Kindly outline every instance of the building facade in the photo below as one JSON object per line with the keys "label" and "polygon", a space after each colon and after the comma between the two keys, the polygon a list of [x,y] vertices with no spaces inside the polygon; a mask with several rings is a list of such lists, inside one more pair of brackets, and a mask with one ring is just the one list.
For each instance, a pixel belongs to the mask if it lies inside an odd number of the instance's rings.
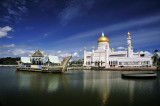
{"label": "building facade", "polygon": [[98,43],[97,48],[98,49],[94,50],[94,45],[91,52],[87,52],[86,49],[86,47],[84,47],[84,62],[83,66],[100,67],[107,67],[105,68],[114,67],[151,67],[152,65],[152,61],[151,57],[145,57],[143,53],[142,55],[140,52],[140,49],[138,53],[134,53],[133,50],[133,48],[131,44],[131,35],[128,31],[127,38],[127,49],[123,51],[114,51],[114,48],[110,49],[109,43],[109,39],[103,35],[105,34],[103,32],[102,35],[99,39],[98,38],[97,45]]}

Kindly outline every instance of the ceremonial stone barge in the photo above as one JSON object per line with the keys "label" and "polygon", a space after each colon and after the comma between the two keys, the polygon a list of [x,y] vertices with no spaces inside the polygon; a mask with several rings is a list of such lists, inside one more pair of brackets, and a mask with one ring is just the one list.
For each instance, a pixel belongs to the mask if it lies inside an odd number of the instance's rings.
{"label": "ceremonial stone barge", "polygon": [[[72,56],[67,57],[63,59],[63,62],[60,62],[58,58],[58,56],[48,56],[41,54],[43,53],[39,51],[39,47],[36,52],[32,55],[29,56],[31,57],[21,57],[20,61],[18,61],[17,71],[26,71],[41,72],[49,72],[53,73],[60,72],[64,72],[68,69],[67,68],[68,63]],[[45,58],[47,58],[47,61],[45,61]]]}

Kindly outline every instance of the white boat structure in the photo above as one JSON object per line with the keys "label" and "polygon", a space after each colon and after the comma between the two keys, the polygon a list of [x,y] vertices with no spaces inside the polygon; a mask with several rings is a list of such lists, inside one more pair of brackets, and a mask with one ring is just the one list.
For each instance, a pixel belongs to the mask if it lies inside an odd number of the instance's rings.
{"label": "white boat structure", "polygon": [[157,77],[157,73],[155,72],[125,72],[121,74],[122,78],[156,78]]}
{"label": "white boat structure", "polygon": [[21,59],[18,63],[17,70],[20,71],[27,71],[42,72],[63,72],[67,70],[67,67],[68,63],[72,56],[67,56],[69,57],[64,58],[62,63],[59,61],[58,56],[48,56],[48,58],[46,62],[44,62],[46,56],[42,54],[39,50],[39,47],[38,50],[32,55],[29,56],[31,57],[21,57]]}

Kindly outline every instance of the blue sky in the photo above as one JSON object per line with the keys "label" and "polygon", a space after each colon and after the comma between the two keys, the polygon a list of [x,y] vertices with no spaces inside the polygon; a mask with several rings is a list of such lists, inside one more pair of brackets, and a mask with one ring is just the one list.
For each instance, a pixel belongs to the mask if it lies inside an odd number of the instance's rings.
{"label": "blue sky", "polygon": [[36,47],[40,47],[40,50],[44,51],[44,54],[59,55],[57,56],[64,57],[72,54],[76,58],[83,58],[83,47],[86,46],[87,50],[91,50],[92,45],[93,46],[97,47],[97,40],[101,35],[102,31],[104,32],[106,37],[110,40],[110,48],[114,48],[118,51],[121,46],[121,49],[126,47],[126,35],[129,31],[132,35],[132,44],[134,48],[134,52],[137,52],[139,49],[144,52],[151,53],[156,49],[160,50],[160,1],[158,0],[0,0],[0,57],[5,57],[9,56],[13,57],[26,56],[32,53],[36,50]]}

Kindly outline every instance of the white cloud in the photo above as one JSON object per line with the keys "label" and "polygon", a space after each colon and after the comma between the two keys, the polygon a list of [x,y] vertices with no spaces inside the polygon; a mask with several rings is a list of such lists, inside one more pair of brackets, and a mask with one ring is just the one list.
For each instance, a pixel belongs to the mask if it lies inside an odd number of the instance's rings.
{"label": "white cloud", "polygon": [[12,36],[8,36],[8,32],[13,30],[12,29],[12,28],[8,26],[3,27],[1,28],[0,26],[0,38],[5,37],[10,38]]}
{"label": "white cloud", "polygon": [[3,48],[1,47],[6,48],[15,47],[15,44],[12,44],[8,45],[0,45],[0,48]]}
{"label": "white cloud", "polygon": [[0,31],[4,32],[11,31],[13,29],[11,27],[7,26],[4,27],[0,29],[2,30]]}
{"label": "white cloud", "polygon": [[66,25],[64,24],[68,23],[66,22],[71,20],[73,19],[83,15],[87,13],[87,11],[91,9],[94,3],[94,0],[70,0],[66,2],[66,6],[62,11],[59,16],[60,16],[60,17],[62,24]]}
{"label": "white cloud", "polygon": [[71,55],[74,57],[80,57],[78,53],[76,52]]}
{"label": "white cloud", "polygon": [[61,53],[61,51],[56,52],[59,53]]}
{"label": "white cloud", "polygon": [[1,5],[2,10],[6,11],[5,14],[0,14],[2,15],[0,19],[1,20],[8,23],[13,23],[13,22],[17,23],[22,20],[23,17],[28,13],[28,9],[26,5],[26,0],[10,0],[12,1],[8,0],[3,0],[1,1],[2,7]]}
{"label": "white cloud", "polygon": [[125,47],[118,47],[116,48],[120,50],[121,49],[125,49]]}
{"label": "white cloud", "polygon": [[[153,54],[147,51],[140,51],[141,54],[145,54],[145,57],[152,57],[153,55]],[[137,51],[137,53],[138,53],[138,52]]]}
{"label": "white cloud", "polygon": [[57,51],[48,50],[44,52],[44,54],[49,55],[53,55],[61,57],[59,58],[64,58],[72,55],[72,57],[77,58],[79,58],[80,57],[78,53],[79,52],[75,52],[73,53],[69,51],[59,51],[61,50]]}
{"label": "white cloud", "polygon": [[1,51],[0,52],[0,56],[3,57],[8,57],[6,56],[10,57],[17,56],[17,57],[24,56],[29,56],[29,55],[34,53],[35,52],[31,50],[19,49],[15,49],[13,50],[9,50],[3,51],[5,50]]}
{"label": "white cloud", "polygon": [[[29,50],[21,48],[16,48],[18,47],[14,44],[10,44],[12,45],[4,45],[2,46],[6,49],[0,49],[0,57],[15,57],[28,56],[34,53],[36,50]],[[61,61],[64,57],[65,58],[69,56],[72,56],[72,59],[75,59],[80,58],[80,54],[79,56],[78,52],[66,51],[59,51],[61,50],[57,51],[50,50],[42,51],[40,50],[43,54],[48,56],[49,55],[58,56]],[[12,50],[11,47],[14,47]]]}
{"label": "white cloud", "polygon": [[[140,26],[138,27],[143,26],[149,24],[155,23],[160,21],[160,15],[156,15],[151,17],[146,18],[142,18],[135,20],[131,20],[116,24],[115,24],[108,26],[107,24],[107,26],[96,29],[81,33],[76,34],[69,37],[65,39],[60,41],[61,42],[65,42],[63,41],[67,42],[71,40],[80,39],[85,39],[83,38],[87,39],[85,38],[90,37],[97,35],[101,32],[103,31],[106,32],[111,32],[109,33],[113,32],[126,29],[135,27]],[[119,36],[113,37],[115,38],[111,37],[114,39],[116,38],[119,39]]]}
{"label": "white cloud", "polygon": [[27,50],[21,49],[16,49],[12,51],[13,53],[13,55],[18,56],[24,56],[29,55],[34,53],[34,51]]}

